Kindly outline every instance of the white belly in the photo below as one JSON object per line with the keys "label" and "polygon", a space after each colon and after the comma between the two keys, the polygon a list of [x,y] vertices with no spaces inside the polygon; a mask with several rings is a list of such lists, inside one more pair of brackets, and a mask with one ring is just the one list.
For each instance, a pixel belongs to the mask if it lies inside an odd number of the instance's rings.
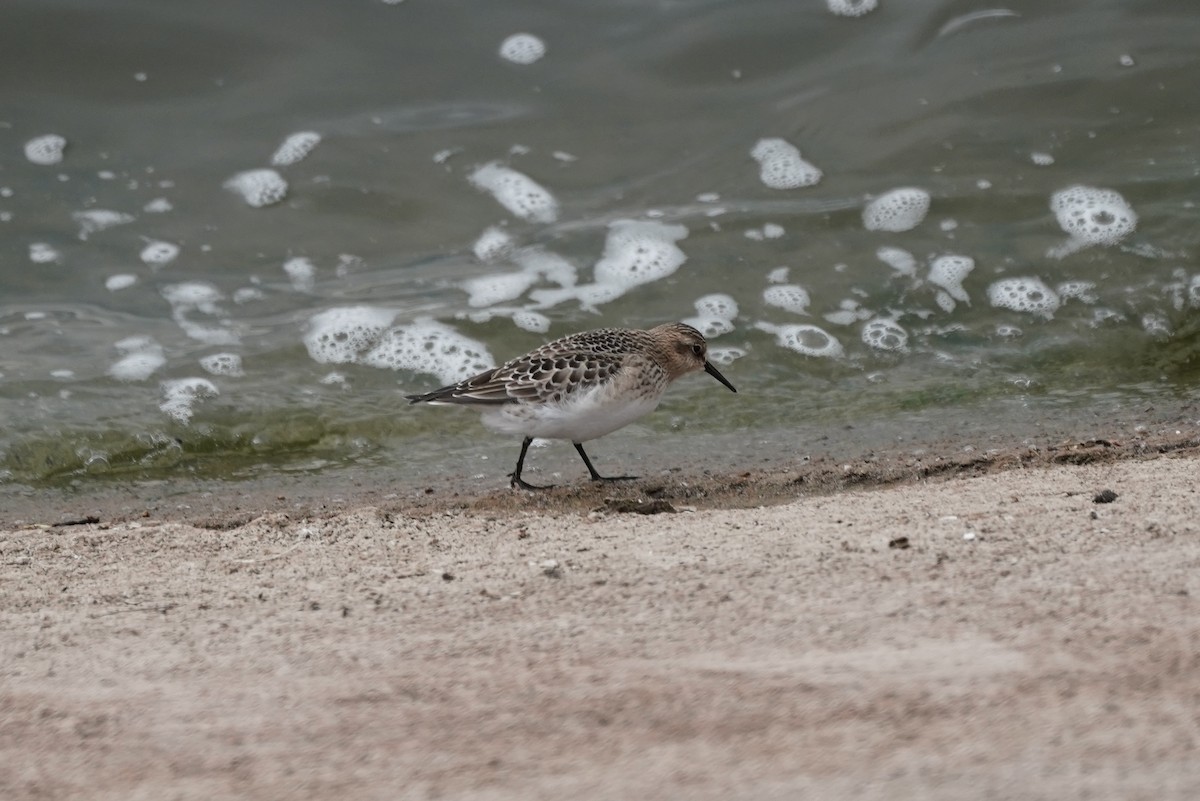
{"label": "white belly", "polygon": [[482,421],[487,427],[500,432],[538,438],[564,439],[581,443],[603,436],[627,425],[657,408],[661,396],[615,397],[603,387],[564,404],[512,404],[489,408],[482,413]]}

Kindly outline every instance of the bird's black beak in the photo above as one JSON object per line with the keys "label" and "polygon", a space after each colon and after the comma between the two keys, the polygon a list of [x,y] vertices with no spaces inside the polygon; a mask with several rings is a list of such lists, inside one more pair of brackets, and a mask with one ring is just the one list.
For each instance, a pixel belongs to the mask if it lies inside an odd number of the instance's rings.
{"label": "bird's black beak", "polygon": [[736,388],[708,361],[705,361],[704,366],[704,370],[725,386],[731,391],[735,393],[737,392]]}

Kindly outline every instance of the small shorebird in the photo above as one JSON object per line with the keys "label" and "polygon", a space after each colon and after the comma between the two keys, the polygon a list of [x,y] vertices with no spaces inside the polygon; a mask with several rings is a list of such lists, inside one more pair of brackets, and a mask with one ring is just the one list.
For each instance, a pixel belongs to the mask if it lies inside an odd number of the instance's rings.
{"label": "small shorebird", "polygon": [[568,439],[573,443],[594,481],[633,479],[637,476],[603,477],[596,471],[581,444],[612,432],[655,410],[667,387],[680,376],[703,370],[736,393],[734,386],[707,360],[707,342],[697,329],[682,323],[667,323],[648,330],[606,328],[573,334],[551,342],[491,370],[429,393],[405,396],[411,403],[458,404],[480,407],[483,424],[502,433],[521,434],[524,438],[518,460],[510,484],[527,490],[548,488],[527,483],[520,477],[527,451],[534,438]]}

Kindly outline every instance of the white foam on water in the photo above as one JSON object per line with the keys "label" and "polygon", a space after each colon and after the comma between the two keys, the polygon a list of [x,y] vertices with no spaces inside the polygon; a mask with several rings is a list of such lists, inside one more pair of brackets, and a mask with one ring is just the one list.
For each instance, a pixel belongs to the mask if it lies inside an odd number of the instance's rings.
{"label": "white foam on water", "polygon": [[1008,324],[1000,324],[995,327],[995,334],[1002,338],[1017,338],[1023,336],[1023,330],[1016,326]]}
{"label": "white foam on water", "polygon": [[213,286],[203,282],[186,282],[179,284],[168,285],[162,288],[161,293],[171,306],[172,318],[180,327],[188,337],[209,345],[231,345],[240,343],[240,337],[229,328],[228,320],[220,319],[216,325],[210,325],[193,320],[191,316],[199,314],[219,318],[224,314],[218,303],[224,296]]}
{"label": "white foam on water", "polygon": [[316,314],[310,318],[303,341],[311,359],[319,363],[330,364],[358,363],[371,348],[376,345],[397,315],[398,311],[379,307],[356,306],[352,307],[335,307]]}
{"label": "white foam on water", "polygon": [[540,277],[564,287],[570,287],[575,285],[577,281],[577,267],[559,254],[546,250],[539,246],[522,248],[512,255],[512,261],[524,270],[534,273]]}
{"label": "white foam on water", "polygon": [[176,259],[180,252],[180,248],[175,244],[163,241],[153,240],[148,242],[141,252],[140,257],[144,263],[156,269],[163,267]]}
{"label": "white foam on water", "polygon": [[233,295],[234,302],[238,304],[242,304],[262,299],[265,295],[260,289],[253,287],[244,287],[236,290]]}
{"label": "white foam on water", "polygon": [[799,285],[791,284],[780,284],[767,287],[763,293],[763,300],[767,305],[783,309],[796,314],[807,315],[811,300],[808,291]]}
{"label": "white foam on water", "polygon": [[1049,204],[1062,230],[1071,237],[1067,242],[1050,249],[1047,256],[1062,258],[1088,246],[1112,246],[1117,244],[1136,229],[1138,218],[1133,209],[1118,192],[1084,185],[1075,185],[1054,193]]}
{"label": "white foam on water", "polygon": [[287,276],[292,287],[295,291],[303,293],[311,293],[315,285],[316,275],[316,268],[311,259],[304,257],[295,257],[288,260],[281,266]]}
{"label": "white foam on water", "polygon": [[244,375],[241,356],[235,353],[223,352],[205,356],[199,359],[200,366],[210,374],[222,376],[239,377]]}
{"label": "white foam on water", "polygon": [[50,372],[51,377],[61,379],[69,379],[75,377],[75,371],[68,369],[57,369]]}
{"label": "white foam on water", "polygon": [[967,256],[952,254],[945,254],[934,259],[930,267],[928,278],[929,282],[944,289],[953,300],[969,303],[969,296],[963,287],[963,282],[976,266],[973,259]]}
{"label": "white foam on water", "polygon": [[522,270],[523,271],[483,276],[465,281],[461,286],[468,294],[468,305],[475,308],[481,308],[516,299],[530,289],[539,277],[534,272]]}
{"label": "white foam on water", "polygon": [[899,274],[915,278],[917,267],[917,260],[913,254],[906,250],[900,248],[888,246],[880,246],[876,252],[876,257]]}
{"label": "white foam on water", "polygon": [[309,155],[312,151],[321,141],[321,135],[312,131],[304,131],[290,134],[281,144],[274,153],[271,159],[272,166],[286,166],[294,164],[302,160]]}
{"label": "white foam on water", "polygon": [[819,327],[809,324],[787,324],[778,326],[767,323],[757,323],[756,328],[776,335],[777,345],[805,355],[821,358],[837,358],[843,356],[844,350],[839,341]]}
{"label": "white foam on water", "polygon": [[286,196],[288,189],[287,181],[277,172],[271,169],[255,169],[238,173],[224,182],[224,188],[241,196],[248,206],[259,208],[275,204],[283,200]]}
{"label": "white foam on water", "polygon": [[982,190],[990,189],[993,185],[990,180],[981,178],[976,181],[976,187]]}
{"label": "white foam on water", "polygon": [[1172,332],[1169,321],[1164,315],[1156,312],[1151,312],[1143,315],[1141,319],[1141,324],[1144,331],[1153,338],[1162,340],[1170,337]]}
{"label": "white foam on water", "polygon": [[395,370],[404,369],[436,376],[442,383],[449,384],[470,377],[495,365],[494,359],[483,344],[460,333],[453,328],[429,318],[420,318],[408,325],[391,328],[384,333],[377,344],[360,359],[364,365]]}
{"label": "white foam on water", "polygon": [[570,153],[563,151],[556,151],[558,150],[552,152],[552,157],[559,161],[567,163],[572,163],[578,160],[578,157]]}
{"label": "white foam on water", "polygon": [[949,313],[953,311],[957,305],[956,300],[948,293],[944,290],[938,290],[935,295],[935,302],[942,311]]}
{"label": "white foam on water", "polygon": [[47,243],[38,242],[36,243],[31,243],[28,248],[29,258],[33,263],[39,264],[43,264],[55,262],[61,260],[61,255],[59,251]]}
{"label": "white foam on water", "polygon": [[24,146],[25,156],[30,163],[44,166],[48,166],[61,163],[67,143],[65,138],[56,134],[46,134],[27,141]]}
{"label": "white foam on water", "polygon": [[767,282],[774,284],[782,284],[787,282],[790,268],[786,266],[781,266],[771,270],[767,275]]}
{"label": "white foam on water", "polygon": [[931,197],[927,191],[914,187],[902,187],[887,192],[870,201],[863,210],[863,222],[867,230],[876,230],[892,232],[901,232],[913,229],[925,219],[930,207]]}
{"label": "white foam on water", "polygon": [[878,0],[826,0],[828,9],[835,15],[850,17],[860,17],[876,9],[878,5]]}
{"label": "white foam on water", "polygon": [[1061,300],[1076,300],[1089,305],[1095,304],[1099,298],[1095,293],[1096,283],[1091,281],[1077,280],[1060,283],[1054,288]]}
{"label": "white foam on water", "polygon": [[164,213],[173,210],[173,205],[168,199],[159,197],[147,202],[143,207],[143,211],[150,213]]}
{"label": "white foam on water", "polygon": [[1191,277],[1187,288],[1187,292],[1190,308],[1200,308],[1200,272]]}
{"label": "white foam on water", "polygon": [[131,215],[115,211],[103,209],[93,209],[72,213],[72,218],[80,227],[78,238],[86,241],[90,235],[117,226],[133,222],[135,218]]}
{"label": "white foam on water", "polygon": [[493,262],[506,256],[513,248],[513,239],[505,230],[498,226],[491,226],[484,230],[473,245],[473,252],[477,259],[484,262]]}
{"label": "white foam on water", "polygon": [[695,301],[694,306],[699,317],[710,317],[728,321],[732,321],[738,316],[739,308],[735,299],[727,294],[715,293],[703,296]]}
{"label": "white foam on water", "polygon": [[736,347],[719,347],[710,349],[707,354],[709,362],[722,366],[728,366],[738,359],[746,355],[746,350]]}
{"label": "white foam on water", "polygon": [[710,340],[733,331],[735,327],[732,321],[721,317],[707,316],[695,316],[681,320],[684,324],[689,325],[699,331],[705,338]]}
{"label": "white foam on water", "polygon": [[527,176],[497,162],[491,162],[475,169],[468,178],[471,185],[490,194],[513,215],[530,222],[551,223],[557,221],[559,208],[557,201],[550,192]]}
{"label": "white foam on water", "polygon": [[516,64],[527,65],[532,64],[543,58],[546,52],[546,46],[543,40],[533,34],[525,33],[518,33],[507,37],[501,44],[499,51],[501,58]]}
{"label": "white foam on water", "polygon": [[1134,58],[1128,54],[1124,54],[1120,56],[1118,63],[1124,67],[1130,67],[1135,66],[1136,63]]}
{"label": "white foam on water", "polygon": [[132,274],[115,274],[108,277],[105,281],[105,286],[108,291],[113,292],[122,290],[133,286],[138,280],[136,275]]}
{"label": "white foam on water", "polygon": [[760,181],[769,188],[784,190],[811,186],[817,184],[823,176],[822,171],[814,165],[802,158],[800,150],[782,138],[763,138],[758,141],[750,152],[751,157],[758,162],[760,170]]}
{"label": "white foam on water", "polygon": [[123,355],[107,369],[108,375],[117,380],[129,382],[146,380],[166,362],[163,349],[155,340],[147,336],[131,336],[116,342],[113,346]]}
{"label": "white foam on water", "polygon": [[324,385],[339,386],[344,387],[348,385],[348,381],[344,374],[336,371],[332,371],[319,379],[319,383]]}
{"label": "white foam on water", "polygon": [[1051,154],[1044,152],[1031,152],[1030,157],[1033,164],[1037,166],[1049,166],[1055,164],[1055,159]]}
{"label": "white foam on water", "polygon": [[526,309],[513,311],[512,318],[513,323],[519,328],[526,331],[534,333],[545,333],[549,331],[551,323],[550,318],[538,312]]}
{"label": "white foam on water", "polygon": [[1051,318],[1061,303],[1057,294],[1040,279],[1033,277],[1020,277],[999,280],[990,285],[987,292],[991,306]]}
{"label": "white foam on water", "polygon": [[861,333],[862,341],[867,345],[877,350],[900,352],[907,352],[908,333],[894,320],[887,318],[875,318],[865,323]]}
{"label": "white foam on water", "polygon": [[688,231],[684,225],[670,225],[653,221],[618,220],[610,223],[603,253],[594,270],[594,280],[598,283],[628,289],[665,278],[675,273],[688,257],[675,243],[687,237]]}
{"label": "white foam on water", "polygon": [[201,400],[218,396],[220,392],[213,383],[206,378],[190,377],[165,381],[161,383],[162,401],[159,408],[170,417],[182,424],[187,425],[195,413],[195,405]]}

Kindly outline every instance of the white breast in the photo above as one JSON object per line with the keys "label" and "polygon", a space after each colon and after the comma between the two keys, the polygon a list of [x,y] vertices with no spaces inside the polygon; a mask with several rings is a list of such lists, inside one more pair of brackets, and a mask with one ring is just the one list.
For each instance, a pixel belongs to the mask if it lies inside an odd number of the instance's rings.
{"label": "white breast", "polygon": [[593,391],[579,395],[562,404],[522,403],[491,407],[483,412],[482,421],[488,427],[499,432],[539,438],[565,439],[582,443],[605,435],[625,426],[654,410],[661,399],[660,394],[631,397],[627,394],[611,392],[611,387],[599,387]]}

